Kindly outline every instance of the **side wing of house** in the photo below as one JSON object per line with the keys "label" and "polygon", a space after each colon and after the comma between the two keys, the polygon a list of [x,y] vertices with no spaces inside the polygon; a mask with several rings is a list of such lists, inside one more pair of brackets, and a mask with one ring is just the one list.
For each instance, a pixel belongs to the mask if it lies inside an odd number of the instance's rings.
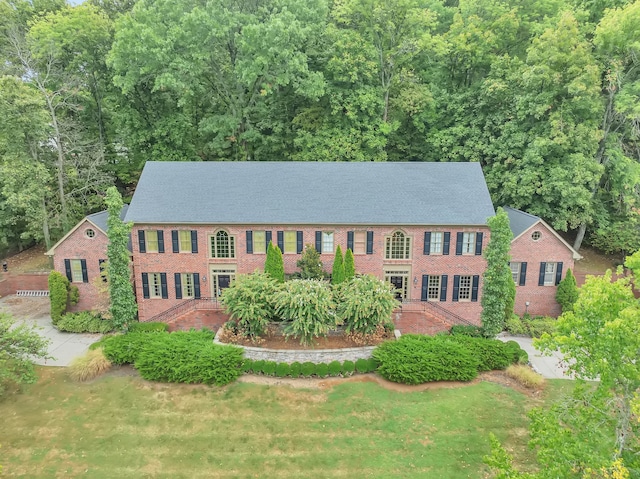
{"label": "side wing of house", "polygon": [[581,256],[568,244],[547,224],[539,218],[520,211],[509,208],[505,208],[510,218],[512,230],[515,236],[511,244],[511,260],[510,265],[513,277],[516,284],[516,292],[515,313],[519,315],[527,313],[531,315],[543,315],[555,317],[561,314],[561,309],[555,298],[558,283],[565,277],[567,269],[573,269],[575,260],[579,260]]}

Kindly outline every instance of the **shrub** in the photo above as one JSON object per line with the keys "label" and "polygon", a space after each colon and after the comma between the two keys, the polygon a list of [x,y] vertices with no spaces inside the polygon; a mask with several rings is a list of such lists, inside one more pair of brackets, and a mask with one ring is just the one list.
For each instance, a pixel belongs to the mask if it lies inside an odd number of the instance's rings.
{"label": "shrub", "polygon": [[59,320],[55,326],[59,331],[77,333],[107,333],[113,331],[114,327],[113,322],[109,320],[105,320],[87,311],[75,313],[67,313]]}
{"label": "shrub", "polygon": [[296,378],[300,376],[301,374],[301,364],[298,362],[294,362],[290,364],[290,373],[291,377]]}
{"label": "shrub", "polygon": [[68,369],[71,378],[77,381],[85,381],[93,379],[103,374],[110,369],[111,363],[105,356],[102,349],[98,348],[98,349],[88,351],[85,355],[75,358],[71,363]]}
{"label": "shrub", "polygon": [[321,363],[316,365],[316,375],[321,378],[325,378],[329,375],[328,365],[324,363]]}
{"label": "shrub", "polygon": [[222,301],[226,311],[230,316],[230,321],[237,321],[237,328],[242,331],[245,336],[254,337],[262,335],[267,325],[275,316],[274,297],[280,287],[277,281],[267,273],[256,272],[248,275],[240,275],[230,287],[225,289],[222,294]]}
{"label": "shrub", "polygon": [[334,261],[332,266],[331,283],[334,285],[339,285],[345,281],[345,275],[344,262],[342,252],[340,245],[338,245],[335,252]]}
{"label": "shrub", "polygon": [[277,363],[272,361],[266,361],[263,366],[262,369],[262,373],[268,376],[274,376],[276,371],[277,365]]}
{"label": "shrub", "polygon": [[529,321],[528,325],[528,334],[533,338],[540,338],[544,332],[550,334],[555,332],[557,328],[557,321],[555,318],[545,317],[537,317]]}
{"label": "shrub", "polygon": [[253,361],[252,370],[255,374],[261,374],[265,365],[266,361],[262,360],[255,360],[257,361]]}
{"label": "shrub", "polygon": [[394,287],[389,283],[381,280],[372,275],[364,275],[352,279],[341,292],[341,299],[337,311],[338,320],[345,324],[347,332],[353,331],[364,334],[373,334],[379,325],[389,322],[392,312],[398,305],[395,295]]}
{"label": "shrub", "polygon": [[507,351],[510,356],[512,363],[523,364],[527,364],[529,360],[528,353],[521,348],[519,344],[515,341],[507,341],[505,345]]}
{"label": "shrub", "polygon": [[369,361],[365,359],[358,359],[355,363],[355,370],[359,373],[366,373],[370,372],[370,368]]}
{"label": "shrub", "polygon": [[[136,358],[145,342],[153,336],[146,333],[129,333],[123,335],[121,334],[110,336],[101,341],[105,356],[114,364],[118,365],[135,363]],[[162,333],[167,335],[170,333]]]}
{"label": "shrub", "polygon": [[483,337],[483,332],[482,328],[478,326],[466,325],[455,325],[451,327],[450,334],[455,335],[462,335],[472,337]]}
{"label": "shrub", "polygon": [[50,313],[53,325],[55,326],[67,309],[69,281],[67,278],[58,272],[52,271],[49,275],[48,279],[50,306]]}
{"label": "shrub", "polygon": [[94,350],[99,348],[103,348],[104,344],[108,339],[112,337],[113,336],[108,335],[104,336],[97,341],[89,345],[88,349],[90,350]]}
{"label": "shrub", "polygon": [[267,250],[266,258],[265,262],[264,273],[270,275],[275,280],[281,283],[284,282],[285,277],[284,270],[284,264],[282,254],[279,248],[270,241]]}
{"label": "shrub", "polygon": [[523,322],[518,316],[514,314],[506,322],[505,328],[510,334],[517,335],[527,335],[527,329],[523,323]]}
{"label": "shrub", "polygon": [[391,381],[408,384],[419,384],[432,381],[448,381],[452,380],[469,381],[477,377],[478,367],[478,360],[466,345],[451,339],[457,336],[437,336],[433,337],[412,335],[405,335],[396,341],[383,343],[374,350],[374,357],[380,364],[377,371],[383,377]]}
{"label": "shrub", "polygon": [[137,322],[133,322],[128,325],[128,332],[168,332],[169,327],[168,324],[160,322],[151,322],[143,323]]}
{"label": "shrub", "polygon": [[320,280],[325,278],[325,273],[322,268],[322,263],[320,257],[320,255],[313,245],[306,245],[304,252],[302,254],[301,259],[297,261],[296,265],[300,270],[299,279],[318,279]]}
{"label": "shrub", "polygon": [[68,293],[69,300],[72,305],[77,305],[80,299],[80,295],[78,287],[75,285],[71,285],[70,283]]}
{"label": "shrub", "polygon": [[349,360],[345,360],[342,365],[342,372],[345,376],[349,376],[353,374],[355,370],[355,364],[354,362]]}
{"label": "shrub", "polygon": [[291,371],[291,368],[289,364],[285,363],[278,363],[275,371],[275,375],[278,377],[285,377],[289,375]]}
{"label": "shrub", "polygon": [[338,361],[333,361],[328,364],[328,374],[333,377],[339,376],[341,372],[342,366],[340,362]]}
{"label": "shrub", "polygon": [[534,371],[530,367],[523,365],[513,365],[506,369],[506,374],[515,380],[524,387],[532,389],[541,389],[545,386],[546,382],[543,376]]}
{"label": "shrub", "polygon": [[355,263],[353,253],[350,248],[346,250],[345,256],[343,266],[344,264],[344,269],[345,281],[349,281],[355,277]]}
{"label": "shrub", "polygon": [[249,373],[253,371],[253,361],[250,359],[245,358],[243,361],[242,365],[242,369],[245,373]]}
{"label": "shrub", "polygon": [[376,371],[377,370],[379,366],[379,362],[374,358],[367,359],[369,371],[372,372]]}
{"label": "shrub", "polygon": [[274,298],[277,312],[279,316],[292,322],[285,329],[285,336],[299,338],[301,344],[310,344],[315,337],[326,335],[330,328],[335,327],[336,323],[331,291],[328,284],[322,281],[314,280],[291,280],[284,285],[284,289],[275,294]]}
{"label": "shrub", "polygon": [[510,351],[509,347],[503,342],[499,340],[493,339],[471,337],[462,335],[459,335],[450,337],[453,341],[466,347],[478,361],[478,371],[487,371],[501,369],[506,369],[509,365],[513,363],[513,355]]}
{"label": "shrub", "polygon": [[558,285],[556,292],[556,300],[561,306],[563,312],[573,311],[573,307],[579,296],[579,291],[575,277],[570,269],[568,268],[564,279],[562,279]]}
{"label": "shrub", "polygon": [[316,366],[314,363],[310,362],[303,362],[301,366],[300,371],[300,375],[305,377],[309,377],[313,375],[314,374],[316,370]]}

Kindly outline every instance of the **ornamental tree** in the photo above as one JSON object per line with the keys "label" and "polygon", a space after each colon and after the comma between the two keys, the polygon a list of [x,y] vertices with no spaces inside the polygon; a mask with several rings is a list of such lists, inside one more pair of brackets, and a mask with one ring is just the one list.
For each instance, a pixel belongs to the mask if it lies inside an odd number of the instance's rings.
{"label": "ornamental tree", "polygon": [[395,288],[389,283],[367,274],[352,279],[341,291],[341,298],[337,310],[338,320],[344,323],[348,332],[353,331],[364,334],[370,334],[376,331],[378,325],[390,322],[392,312],[398,305],[395,295]]}
{"label": "ornamental tree", "polygon": [[265,263],[264,272],[268,274],[273,278],[280,282],[284,282],[285,277],[284,274],[284,264],[281,251],[278,247],[274,246],[271,240],[267,249],[267,253]]}
{"label": "ornamental tree", "polygon": [[313,245],[306,245],[305,249],[300,260],[297,261],[296,265],[301,271],[300,275],[302,279],[324,279],[325,273],[323,270],[320,255]]}
{"label": "ornamental tree", "polygon": [[515,293],[511,271],[509,266],[511,241],[513,237],[509,224],[509,219],[506,213],[502,208],[498,208],[496,216],[489,218],[487,223],[491,233],[490,241],[484,252],[484,256],[487,262],[487,267],[483,275],[482,304],[481,318],[483,330],[483,334],[487,337],[493,337],[503,330],[506,320],[512,316]]}
{"label": "ornamental tree", "polygon": [[332,276],[331,281],[333,285],[337,285],[342,283],[345,279],[345,275],[344,262],[342,253],[340,245],[337,245],[336,251],[332,269]]}
{"label": "ornamental tree", "polygon": [[579,291],[575,277],[570,269],[568,269],[565,277],[558,285],[556,292],[556,301],[561,305],[563,313],[574,310],[572,309],[579,296]]}
{"label": "ornamental tree", "polygon": [[107,207],[108,215],[107,223],[108,229],[107,234],[109,241],[107,248],[107,272],[109,280],[110,312],[115,328],[124,331],[128,330],[128,325],[135,320],[138,311],[132,285],[130,263],[130,253],[127,247],[132,226],[131,223],[124,223],[120,217],[123,206],[122,198],[116,187],[109,187],[106,192],[105,203]]}
{"label": "ornamental tree", "polygon": [[344,265],[345,281],[348,281],[355,277],[355,265],[353,253],[350,248],[345,252]]}

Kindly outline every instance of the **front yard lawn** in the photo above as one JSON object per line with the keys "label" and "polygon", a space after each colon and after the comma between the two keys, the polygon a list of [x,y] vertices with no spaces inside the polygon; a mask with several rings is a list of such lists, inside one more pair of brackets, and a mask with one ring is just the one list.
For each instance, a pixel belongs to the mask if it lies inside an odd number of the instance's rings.
{"label": "front yard lawn", "polygon": [[[236,383],[222,388],[150,383],[139,378],[112,373],[89,384],[72,383],[64,369],[39,368],[40,382],[0,403],[0,461],[5,476],[50,477],[132,478],[149,477],[186,478],[267,478],[383,477],[486,478],[489,470],[482,464],[482,456],[489,453],[489,432],[494,432],[522,466],[533,462],[532,452],[527,449],[527,409],[542,402],[497,384],[482,382],[466,386],[405,393],[390,391],[372,383],[349,382],[327,390],[300,390],[282,386],[264,386]],[[549,381],[550,396],[567,387],[567,381]]]}

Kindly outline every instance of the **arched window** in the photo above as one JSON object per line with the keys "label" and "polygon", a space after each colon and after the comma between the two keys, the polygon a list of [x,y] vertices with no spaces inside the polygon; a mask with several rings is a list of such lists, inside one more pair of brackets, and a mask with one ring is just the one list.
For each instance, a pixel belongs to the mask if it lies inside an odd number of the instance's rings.
{"label": "arched window", "polygon": [[386,236],[385,249],[385,259],[410,259],[410,238],[400,231],[396,231],[390,236]]}
{"label": "arched window", "polygon": [[218,258],[235,258],[235,237],[230,235],[225,230],[220,230],[213,236],[211,236],[211,257]]}

